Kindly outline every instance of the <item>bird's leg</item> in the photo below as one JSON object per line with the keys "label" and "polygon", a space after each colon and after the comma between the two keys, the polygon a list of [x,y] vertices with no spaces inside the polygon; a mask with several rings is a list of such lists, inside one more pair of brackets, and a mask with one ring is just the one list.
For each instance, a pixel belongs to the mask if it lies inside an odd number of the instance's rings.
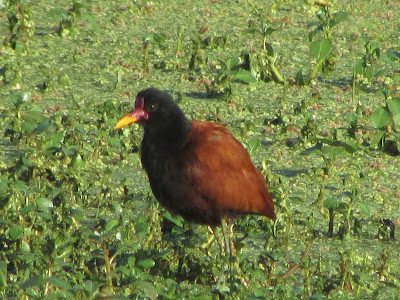
{"label": "bird's leg", "polygon": [[209,231],[211,234],[210,236],[205,243],[204,242],[201,246],[202,249],[208,249],[210,245],[211,245],[214,240],[215,236],[215,231],[213,227],[209,226],[207,227]]}
{"label": "bird's leg", "polygon": [[229,248],[230,254],[232,258],[236,258],[236,249],[234,243],[234,238],[233,229],[234,223],[232,218],[227,218],[226,221],[227,225],[228,235]]}
{"label": "bird's leg", "polygon": [[222,218],[221,221],[222,232],[223,236],[222,240],[217,237],[217,232],[215,228],[212,228],[213,231],[218,245],[220,249],[220,254],[221,259],[225,262],[221,265],[220,272],[217,282],[217,290],[219,290],[219,287],[225,285],[225,275],[229,267],[229,269],[231,269],[231,265],[230,256],[227,252],[229,251],[229,247],[227,247],[227,243],[229,244],[229,242],[227,242],[227,237],[226,230],[227,232],[227,226],[224,218]]}
{"label": "bird's leg", "polygon": [[248,281],[244,276],[242,271],[240,268],[238,256],[236,254],[236,249],[234,243],[233,227],[234,223],[232,218],[226,217],[228,218],[222,218],[221,221],[224,238],[225,244],[225,252],[227,257],[229,261],[229,266],[230,270],[234,270],[239,278],[242,285],[246,288],[248,287]]}
{"label": "bird's leg", "polygon": [[230,244],[232,243],[231,241],[231,237],[229,233],[229,227],[227,223],[227,219],[224,217],[222,218],[221,219],[221,224],[223,235],[223,239],[224,243],[223,243],[225,254],[225,255],[229,260],[230,261],[232,257],[232,254]]}

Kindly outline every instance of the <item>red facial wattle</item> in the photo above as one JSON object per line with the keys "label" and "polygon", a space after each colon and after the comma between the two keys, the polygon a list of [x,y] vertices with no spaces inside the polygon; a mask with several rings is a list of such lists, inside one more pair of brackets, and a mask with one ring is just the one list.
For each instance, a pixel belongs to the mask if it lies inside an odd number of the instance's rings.
{"label": "red facial wattle", "polygon": [[144,109],[144,98],[139,98],[137,97],[135,101],[135,110],[131,112],[119,120],[115,126],[114,129],[118,129],[123,127],[132,123],[138,122],[141,120],[147,120],[149,116],[147,112]]}

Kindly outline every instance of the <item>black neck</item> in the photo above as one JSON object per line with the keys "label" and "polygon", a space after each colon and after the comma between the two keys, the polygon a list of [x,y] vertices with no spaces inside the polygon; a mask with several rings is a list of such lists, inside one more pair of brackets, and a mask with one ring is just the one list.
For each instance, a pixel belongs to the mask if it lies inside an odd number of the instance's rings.
{"label": "black neck", "polygon": [[170,152],[175,152],[181,148],[185,142],[186,138],[189,133],[192,126],[190,121],[183,114],[173,119],[169,120],[161,126],[144,128],[145,130],[144,134],[143,143],[154,145],[154,146],[158,151],[167,153]]}

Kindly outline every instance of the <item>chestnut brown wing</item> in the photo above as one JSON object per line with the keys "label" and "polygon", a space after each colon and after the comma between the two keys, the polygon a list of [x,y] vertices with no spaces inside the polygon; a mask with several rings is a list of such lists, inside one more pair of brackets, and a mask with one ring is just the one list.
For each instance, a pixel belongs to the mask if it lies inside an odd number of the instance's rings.
{"label": "chestnut brown wing", "polygon": [[238,214],[260,214],[275,219],[274,206],[263,176],[254,166],[251,161],[248,153],[238,140],[222,125],[206,122],[192,121],[192,129],[186,141],[186,145],[183,158],[183,169],[184,175],[192,186],[196,193],[208,202],[208,206],[217,214],[221,217]]}

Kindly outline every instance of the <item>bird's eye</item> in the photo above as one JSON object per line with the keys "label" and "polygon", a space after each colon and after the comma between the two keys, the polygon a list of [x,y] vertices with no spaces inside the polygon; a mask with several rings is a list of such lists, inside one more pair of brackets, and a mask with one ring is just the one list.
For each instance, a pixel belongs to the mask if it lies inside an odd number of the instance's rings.
{"label": "bird's eye", "polygon": [[151,104],[150,106],[149,104],[148,110],[147,108],[148,112],[155,112],[153,111],[157,110],[157,105],[153,104]]}

